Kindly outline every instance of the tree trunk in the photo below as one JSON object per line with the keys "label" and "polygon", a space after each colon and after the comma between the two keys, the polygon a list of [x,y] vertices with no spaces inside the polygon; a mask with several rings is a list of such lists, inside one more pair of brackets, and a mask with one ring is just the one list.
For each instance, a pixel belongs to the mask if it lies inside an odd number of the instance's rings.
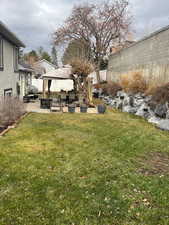
{"label": "tree trunk", "polygon": [[100,73],[100,62],[101,64],[100,60],[99,60],[96,66],[96,73],[97,83],[100,83],[101,82]]}

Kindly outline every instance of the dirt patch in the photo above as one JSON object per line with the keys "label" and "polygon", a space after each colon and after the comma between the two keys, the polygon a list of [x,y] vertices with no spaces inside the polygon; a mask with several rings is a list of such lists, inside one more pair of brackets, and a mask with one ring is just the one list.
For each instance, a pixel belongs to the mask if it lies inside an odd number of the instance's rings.
{"label": "dirt patch", "polygon": [[169,153],[155,152],[153,152],[146,156],[145,158],[141,159],[141,168],[137,171],[140,173],[146,176],[157,175],[164,175],[169,174]]}

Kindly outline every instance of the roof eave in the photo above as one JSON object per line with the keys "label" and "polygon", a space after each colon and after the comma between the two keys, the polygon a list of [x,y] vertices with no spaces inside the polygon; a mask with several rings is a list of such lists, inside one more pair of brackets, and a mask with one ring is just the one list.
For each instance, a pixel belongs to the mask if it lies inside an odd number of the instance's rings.
{"label": "roof eave", "polygon": [[26,47],[24,43],[17,38],[18,37],[5,26],[7,25],[4,25],[0,20],[0,34],[2,34],[2,36],[12,43],[18,47],[22,47],[24,48]]}

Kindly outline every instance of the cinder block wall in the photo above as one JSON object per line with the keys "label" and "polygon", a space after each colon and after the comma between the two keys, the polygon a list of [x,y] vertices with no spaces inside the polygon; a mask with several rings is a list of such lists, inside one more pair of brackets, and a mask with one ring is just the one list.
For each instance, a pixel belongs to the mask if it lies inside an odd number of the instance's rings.
{"label": "cinder block wall", "polygon": [[131,72],[135,72],[140,71],[146,79],[150,84],[151,82],[159,84],[163,84],[164,83],[169,82],[169,27],[167,27],[155,33],[148,37],[141,40],[135,44],[128,48],[122,50],[114,54],[110,55],[108,68],[107,75],[107,81],[119,81],[120,77],[126,74],[130,76]]}

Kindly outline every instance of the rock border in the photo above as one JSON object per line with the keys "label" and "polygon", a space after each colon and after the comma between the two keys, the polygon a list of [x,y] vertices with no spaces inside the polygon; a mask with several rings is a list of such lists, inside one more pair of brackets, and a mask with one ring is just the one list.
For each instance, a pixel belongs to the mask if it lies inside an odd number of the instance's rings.
{"label": "rock border", "polygon": [[120,110],[121,112],[125,112],[139,116],[145,119],[150,123],[155,125],[158,129],[165,130],[169,131],[169,101],[162,104],[163,103],[158,103],[154,102],[152,96],[146,96],[145,94],[141,93],[137,93],[135,94],[131,93],[127,93],[123,91],[118,91],[116,95],[117,96],[100,96],[100,97],[105,103],[106,104],[113,108]]}

